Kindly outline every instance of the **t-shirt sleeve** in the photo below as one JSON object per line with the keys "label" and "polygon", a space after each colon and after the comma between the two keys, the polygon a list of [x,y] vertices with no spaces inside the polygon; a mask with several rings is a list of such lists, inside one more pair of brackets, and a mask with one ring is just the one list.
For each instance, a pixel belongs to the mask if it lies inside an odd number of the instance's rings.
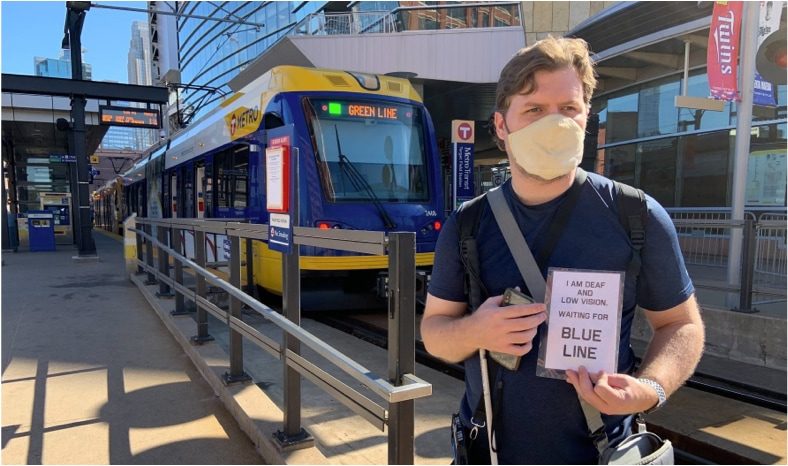
{"label": "t-shirt sleeve", "polygon": [[446,300],[458,302],[467,302],[464,290],[464,269],[460,255],[459,246],[459,235],[456,218],[456,212],[448,217],[442,229],[436,244],[433,268],[428,290],[431,295]]}
{"label": "t-shirt sleeve", "polygon": [[669,215],[659,203],[648,195],[646,196],[649,215],[646,227],[646,241],[641,253],[642,265],[638,283],[637,304],[643,308],[652,311],[660,311],[672,308],[684,302],[693,294],[695,290],[686,268],[679,244],[675,227]]}

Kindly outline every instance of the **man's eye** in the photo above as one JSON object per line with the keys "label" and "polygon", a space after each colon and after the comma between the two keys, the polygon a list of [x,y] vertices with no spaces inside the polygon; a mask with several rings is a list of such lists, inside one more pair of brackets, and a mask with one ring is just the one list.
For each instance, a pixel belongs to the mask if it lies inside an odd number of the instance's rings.
{"label": "man's eye", "polygon": [[532,108],[526,109],[525,113],[537,113],[542,110],[539,108],[533,107],[535,108]]}

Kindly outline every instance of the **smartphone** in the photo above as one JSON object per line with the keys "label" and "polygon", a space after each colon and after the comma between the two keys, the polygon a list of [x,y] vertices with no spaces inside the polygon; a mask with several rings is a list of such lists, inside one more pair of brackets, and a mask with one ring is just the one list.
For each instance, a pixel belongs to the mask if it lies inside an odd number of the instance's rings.
{"label": "smartphone", "polygon": [[[534,300],[516,289],[511,288],[507,288],[504,293],[501,306],[506,306],[518,304],[530,304],[534,303]],[[505,353],[490,351],[490,357],[503,367],[510,370],[515,371],[518,369],[521,357]]]}

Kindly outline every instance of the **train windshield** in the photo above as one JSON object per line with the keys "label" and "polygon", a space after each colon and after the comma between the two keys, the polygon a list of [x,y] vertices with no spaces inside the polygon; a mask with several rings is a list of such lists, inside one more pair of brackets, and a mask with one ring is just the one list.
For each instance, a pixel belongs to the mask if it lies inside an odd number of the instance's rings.
{"label": "train windshield", "polygon": [[427,182],[426,153],[423,126],[423,112],[417,107],[405,104],[383,103],[376,101],[329,99],[308,99],[316,155],[327,197],[332,201],[410,202],[427,201],[429,197]]}

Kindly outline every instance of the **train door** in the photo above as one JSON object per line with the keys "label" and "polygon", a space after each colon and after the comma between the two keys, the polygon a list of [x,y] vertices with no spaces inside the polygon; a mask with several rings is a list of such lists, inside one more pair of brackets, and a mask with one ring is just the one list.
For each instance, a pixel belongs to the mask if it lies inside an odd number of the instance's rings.
{"label": "train door", "polygon": [[195,206],[194,172],[194,166],[190,163],[180,169],[179,179],[178,179],[180,186],[179,195],[178,195],[180,202],[179,216],[186,218],[195,218]]}
{"label": "train door", "polygon": [[215,185],[213,180],[215,171],[214,162],[214,158],[211,156],[204,161],[203,169],[204,169],[203,175],[200,179],[203,193],[203,199],[205,207],[205,212],[204,216],[208,218],[216,217],[215,208],[216,202],[215,195]]}
{"label": "train door", "polygon": [[205,217],[205,196],[203,188],[205,173],[204,161],[200,161],[195,170],[195,188],[194,188],[196,196],[196,218],[201,219]]}
{"label": "train door", "polygon": [[170,188],[170,197],[171,195],[170,204],[171,206],[170,211],[171,213],[170,218],[178,218],[178,200],[177,171],[172,171],[168,176],[169,180],[168,184]]}

